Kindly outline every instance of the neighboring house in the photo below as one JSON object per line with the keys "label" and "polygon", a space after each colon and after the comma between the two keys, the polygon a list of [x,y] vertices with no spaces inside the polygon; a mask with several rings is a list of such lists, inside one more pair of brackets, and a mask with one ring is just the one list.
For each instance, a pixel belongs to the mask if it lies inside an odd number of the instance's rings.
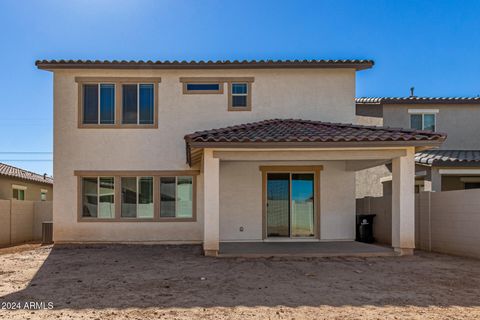
{"label": "neighboring house", "polygon": [[235,241],[355,240],[355,172],[387,162],[393,162],[393,246],[400,254],[411,254],[414,246],[414,155],[417,151],[439,146],[446,137],[441,134],[350,125],[355,121],[355,71],[372,68],[371,60],[355,60],[171,62],[167,61],[44,61],[36,61],[38,68],[54,72],[54,172],[56,189],[61,190],[61,196],[55,198],[53,206],[54,238],[55,242],[125,242],[202,243],[206,255],[217,255],[220,242]]}
{"label": "neighboring house", "polygon": [[[416,163],[416,191],[443,191],[480,188],[480,127],[478,123],[480,116],[480,97],[447,98],[443,97],[419,97],[413,96],[407,97],[393,98],[389,97],[377,98],[356,98],[356,104],[357,122],[363,123],[367,121],[374,122],[389,127],[398,127],[447,133],[448,138],[439,149],[426,150],[416,153],[415,159]],[[376,172],[385,173],[384,168]],[[364,185],[370,185],[367,181]],[[388,178],[382,180],[388,181]]]}
{"label": "neighboring house", "polygon": [[53,179],[45,174],[41,175],[25,170],[5,164],[0,163],[0,199],[11,199],[37,201],[52,201],[53,197]]}

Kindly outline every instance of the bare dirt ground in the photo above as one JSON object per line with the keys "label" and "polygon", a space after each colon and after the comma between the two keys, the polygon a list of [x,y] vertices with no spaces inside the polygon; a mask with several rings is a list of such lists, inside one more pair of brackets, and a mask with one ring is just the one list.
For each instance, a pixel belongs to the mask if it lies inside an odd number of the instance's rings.
{"label": "bare dirt ground", "polygon": [[[208,258],[201,255],[200,246],[93,246],[33,246],[24,250],[0,249],[0,303],[3,307],[14,302],[20,304],[21,310],[0,310],[0,319],[244,319],[480,319],[480,260],[476,260],[421,252],[412,257],[356,258],[288,258],[262,259]],[[52,302],[53,310],[39,310],[25,309],[25,302],[44,302],[46,309]]]}

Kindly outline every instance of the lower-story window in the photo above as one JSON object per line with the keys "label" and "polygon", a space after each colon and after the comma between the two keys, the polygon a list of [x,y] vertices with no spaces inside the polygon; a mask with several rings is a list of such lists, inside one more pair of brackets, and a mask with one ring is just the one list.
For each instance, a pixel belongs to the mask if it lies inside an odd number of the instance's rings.
{"label": "lower-story window", "polygon": [[75,171],[74,173],[78,178],[78,221],[136,221],[147,222],[151,221],[162,222],[180,221],[187,222],[196,221],[196,176],[200,172],[196,170],[174,171],[159,171]]}
{"label": "lower-story window", "polygon": [[115,196],[114,177],[84,177],[82,180],[82,217],[89,218],[110,219],[115,217]]}
{"label": "lower-story window", "polygon": [[161,197],[160,202],[160,218],[193,218],[193,178],[190,176],[177,176],[175,177],[160,177],[160,193]]}
{"label": "lower-story window", "polygon": [[122,195],[121,218],[154,218],[153,185],[153,177],[121,177]]}

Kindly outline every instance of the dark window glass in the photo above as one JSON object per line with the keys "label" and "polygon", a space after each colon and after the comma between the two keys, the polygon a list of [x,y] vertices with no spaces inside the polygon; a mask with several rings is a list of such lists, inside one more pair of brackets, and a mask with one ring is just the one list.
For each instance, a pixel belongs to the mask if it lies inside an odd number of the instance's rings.
{"label": "dark window glass", "polygon": [[232,93],[232,106],[235,107],[246,107],[247,105],[247,98],[248,94],[247,90],[248,87],[246,83],[234,83],[231,85]]}
{"label": "dark window glass", "polygon": [[210,83],[212,84],[204,83],[188,83],[187,86],[187,90],[190,91],[217,91],[220,89],[220,85],[218,84]]}
{"label": "dark window glass", "polygon": [[100,84],[100,124],[114,124],[115,120],[115,84]]}
{"label": "dark window glass", "polygon": [[464,183],[464,189],[476,189],[480,188],[480,182],[468,182]]}
{"label": "dark window glass", "polygon": [[412,129],[421,130],[422,130],[422,115],[420,114],[412,114],[411,116],[410,114],[411,125],[410,125]]}
{"label": "dark window glass", "polygon": [[247,84],[243,83],[243,84],[234,83],[233,85],[232,83],[232,94],[247,94]]}
{"label": "dark window glass", "polygon": [[246,107],[247,105],[247,96],[232,96],[232,106],[235,107]]}
{"label": "dark window glass", "polygon": [[99,193],[99,201],[98,218],[115,218],[115,205],[114,196],[115,192],[114,187],[114,177],[100,177],[99,180],[100,184]]}
{"label": "dark window glass", "polygon": [[139,184],[138,207],[138,213],[137,218],[153,218],[154,213],[153,204],[153,177],[139,177]]}
{"label": "dark window glass", "polygon": [[139,87],[140,92],[139,107],[139,111],[140,115],[139,122],[141,124],[153,124],[154,122],[153,116],[154,112],[154,88],[153,84],[140,84]]}
{"label": "dark window glass", "polygon": [[95,176],[95,178],[83,178],[82,197],[82,206],[83,204],[82,215],[84,217],[97,217],[98,205],[98,180]]}
{"label": "dark window glass", "polygon": [[121,177],[121,191],[122,195],[121,208],[121,216],[126,217],[135,218],[137,215],[137,177]]}
{"label": "dark window glass", "polygon": [[175,217],[175,213],[176,191],[176,181],[175,177],[161,177],[160,182],[161,203],[160,204],[160,217]]}
{"label": "dark window glass", "polygon": [[424,114],[423,118],[423,126],[424,130],[436,131],[435,130],[435,115],[433,114]]}
{"label": "dark window glass", "polygon": [[137,124],[137,84],[128,84],[122,86],[123,92],[123,99],[122,118],[124,119],[121,121],[125,124]]}
{"label": "dark window glass", "polygon": [[83,87],[83,124],[98,124],[98,84],[84,84]]}

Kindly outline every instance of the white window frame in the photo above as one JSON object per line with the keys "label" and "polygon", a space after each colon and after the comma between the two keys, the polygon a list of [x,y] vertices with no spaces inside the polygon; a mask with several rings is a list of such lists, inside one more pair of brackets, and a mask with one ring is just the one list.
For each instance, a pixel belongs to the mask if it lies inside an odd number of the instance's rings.
{"label": "white window frame", "polygon": [[410,128],[411,126],[411,116],[414,115],[421,115],[422,117],[422,129],[420,130],[425,130],[425,119],[424,121],[425,115],[433,115],[434,117],[434,131],[437,131],[437,115],[439,112],[439,110],[437,109],[409,109],[408,111],[410,118]]}

